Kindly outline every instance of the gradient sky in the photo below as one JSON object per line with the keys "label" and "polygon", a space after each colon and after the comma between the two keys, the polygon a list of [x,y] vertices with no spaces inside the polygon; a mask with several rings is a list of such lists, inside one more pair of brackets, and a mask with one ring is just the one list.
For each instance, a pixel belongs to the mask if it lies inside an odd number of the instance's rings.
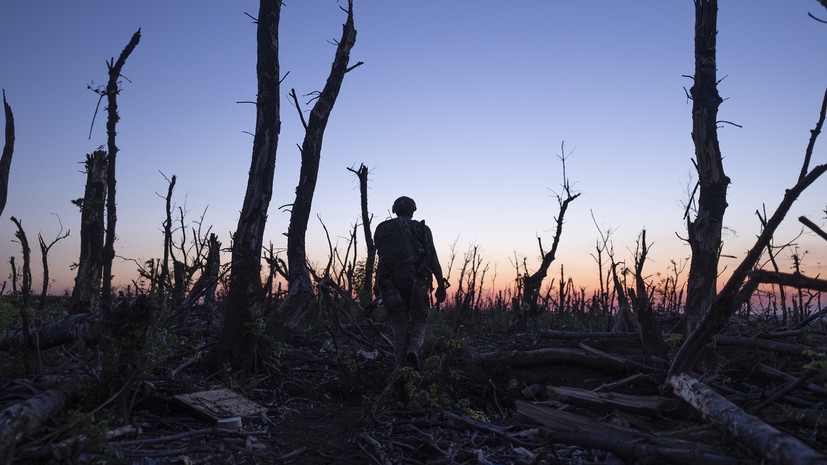
{"label": "gradient sky", "polygon": [[[692,0],[589,1],[354,0],[357,40],[350,59],[366,63],[347,75],[327,127],[308,237],[310,261],[325,263],[328,249],[318,214],[340,248],[359,217],[358,182],[347,169],[363,163],[371,169],[369,203],[375,224],[387,217],[393,200],[400,195],[413,196],[419,207],[415,216],[431,226],[446,273],[452,243],[459,259],[474,244],[502,285],[514,281],[514,257],[537,268],[537,235],[550,247],[562,178],[559,156],[564,141],[569,179],[582,195],[570,206],[553,275],[562,263],[578,284],[591,287],[598,270],[591,255],[598,236],[591,214],[611,235],[617,260],[630,260],[636,237],[644,227],[652,245],[647,272],[654,274],[689,256],[682,213],[692,183],[691,101],[685,96],[693,73],[694,6]],[[106,60],[119,54],[139,26],[144,36],[124,66],[117,144],[118,255],[141,261],[161,256],[166,176],[179,176],[173,202],[185,208],[189,225],[207,208],[204,220],[227,246],[236,224],[246,185],[255,119],[254,105],[235,102],[255,100],[255,26],[244,13],[257,14],[257,1],[163,1],[87,0],[83,1],[7,0],[0,5],[0,83],[14,112],[17,136],[6,209],[0,218],[0,278],[9,275],[8,256],[21,256],[10,215],[21,219],[33,250],[33,278],[38,291],[42,278],[37,233],[49,242],[59,230],[56,213],[72,237],[56,244],[49,255],[55,294],[71,288],[78,253],[79,211],[70,201],[83,195],[82,160],[106,141],[104,105],[88,138],[98,96],[86,88],[106,83]],[[796,179],[827,83],[827,26],[808,18],[808,11],[825,18],[827,13],[815,0],[720,2],[718,64],[723,99],[718,118],[743,126],[722,125],[719,134],[725,169],[730,178],[724,252],[723,267],[734,268],[760,229],[754,212],[765,204],[771,212]],[[292,87],[301,95],[323,88],[345,17],[335,0],[297,0],[283,6],[280,29],[281,73],[291,72],[282,85],[282,127],[266,241],[283,248],[290,213],[278,208],[293,201],[303,132],[287,95]],[[792,240],[801,229],[795,218],[804,213],[824,227],[827,182],[824,178],[801,196],[776,241]],[[827,272],[827,243],[809,233],[797,240],[806,274]],[[136,277],[134,263],[115,260],[116,283]],[[824,140],[816,146],[813,164],[827,162]]]}

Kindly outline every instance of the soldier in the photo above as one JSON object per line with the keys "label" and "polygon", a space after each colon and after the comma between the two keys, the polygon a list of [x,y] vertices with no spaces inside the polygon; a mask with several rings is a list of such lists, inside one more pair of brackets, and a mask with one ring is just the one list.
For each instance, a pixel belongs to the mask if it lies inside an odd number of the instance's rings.
{"label": "soldier", "polygon": [[397,217],[382,222],[377,226],[374,238],[379,257],[374,290],[384,303],[393,332],[394,349],[397,368],[404,362],[421,372],[420,350],[424,342],[430,305],[429,292],[432,288],[432,277],[436,277],[437,287],[435,294],[437,305],[446,299],[445,283],[433,242],[431,231],[424,221],[412,220],[416,205],[412,198],[401,196],[393,203],[392,211]]}

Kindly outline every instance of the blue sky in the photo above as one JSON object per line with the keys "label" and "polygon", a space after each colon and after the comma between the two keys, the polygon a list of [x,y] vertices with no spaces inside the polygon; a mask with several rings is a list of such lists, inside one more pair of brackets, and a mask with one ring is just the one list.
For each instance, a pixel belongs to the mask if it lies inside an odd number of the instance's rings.
{"label": "blue sky", "polygon": [[[453,242],[459,259],[474,244],[503,285],[514,279],[513,257],[537,267],[537,236],[551,244],[562,176],[558,156],[565,141],[568,176],[582,196],[570,206],[554,271],[562,263],[579,284],[590,286],[598,270],[591,255],[598,235],[591,214],[604,229],[612,228],[616,259],[628,261],[642,227],[653,244],[647,271],[664,273],[672,260],[688,257],[682,206],[693,181],[690,102],[685,95],[693,69],[694,6],[691,1],[588,2],[455,0],[439,1],[355,0],[356,43],[350,59],[366,63],[347,75],[326,132],[308,242],[310,261],[325,263],[328,247],[317,214],[341,248],[359,215],[358,183],[347,169],[363,163],[371,169],[369,206],[377,224],[398,195],[412,196],[434,233],[445,269]],[[255,27],[244,13],[257,14],[256,1],[163,2],[14,0],[0,5],[0,83],[15,114],[17,140],[11,171],[8,203],[0,221],[0,275],[9,275],[8,256],[21,254],[8,216],[20,218],[32,244],[34,283],[41,281],[37,233],[49,241],[59,229],[56,213],[72,235],[49,253],[54,293],[72,288],[70,265],[78,256],[79,212],[69,201],[83,195],[83,157],[106,142],[104,111],[99,112],[90,141],[88,134],[98,97],[86,87],[106,83],[106,59],[117,57],[135,30],[142,27],[143,38],[125,65],[118,131],[118,255],[141,261],[161,255],[166,182],[160,173],[179,176],[174,199],[194,221],[207,209],[204,221],[229,246],[246,186],[255,116],[254,106],[235,102],[255,100]],[[771,211],[794,182],[827,85],[826,26],[807,17],[808,11],[825,18],[827,12],[814,0],[721,2],[717,63],[723,98],[719,118],[744,127],[724,125],[719,131],[725,169],[730,178],[724,254],[741,257],[759,230],[755,210],[766,204]],[[281,73],[290,72],[282,86],[282,129],[266,241],[284,248],[289,214],[278,207],[292,202],[299,168],[300,121],[286,96],[292,87],[301,95],[323,87],[345,16],[335,0],[288,1],[282,12],[280,34]],[[824,226],[825,179],[803,194],[777,240],[791,240],[801,228],[794,219],[804,213]],[[808,234],[797,240],[807,274],[825,273],[825,242]],[[133,262],[116,262],[116,283],[135,278]],[[827,162],[823,140],[814,152],[814,164]],[[738,260],[725,258],[721,264],[732,269]]]}

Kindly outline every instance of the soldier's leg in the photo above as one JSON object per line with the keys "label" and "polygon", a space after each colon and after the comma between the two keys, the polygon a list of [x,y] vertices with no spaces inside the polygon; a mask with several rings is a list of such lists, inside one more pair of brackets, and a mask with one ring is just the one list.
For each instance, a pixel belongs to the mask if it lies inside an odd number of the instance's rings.
{"label": "soldier's leg", "polygon": [[422,364],[421,349],[424,343],[427,329],[427,321],[429,308],[426,287],[424,285],[416,287],[418,288],[412,293],[410,311],[410,329],[408,334],[408,338],[406,352],[406,359],[409,365],[421,372],[423,367]]}
{"label": "soldier's leg", "polygon": [[393,333],[392,338],[396,366],[400,366],[405,357],[405,353],[409,338],[409,315],[404,307],[392,307],[387,309],[389,322]]}

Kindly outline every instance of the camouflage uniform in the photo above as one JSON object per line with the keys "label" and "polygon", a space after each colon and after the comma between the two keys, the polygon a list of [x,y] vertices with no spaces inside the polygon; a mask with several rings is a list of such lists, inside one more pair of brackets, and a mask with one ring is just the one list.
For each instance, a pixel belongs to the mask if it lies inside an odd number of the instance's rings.
{"label": "camouflage uniform", "polygon": [[[401,365],[403,360],[416,369],[420,369],[420,350],[424,342],[430,305],[429,292],[432,287],[432,275],[437,278],[436,300],[440,304],[445,298],[445,290],[443,277],[430,230],[423,222],[413,220],[412,215],[416,208],[413,200],[407,197],[400,197],[394,204],[393,211],[398,217],[383,222],[376,228],[377,234],[384,228],[395,226],[406,227],[416,239],[421,252],[414,262],[392,270],[383,260],[383,256],[388,257],[389,251],[379,248],[379,262],[376,273],[375,292],[383,300],[393,332],[394,349],[397,366]],[[394,226],[391,222],[404,222]]]}

